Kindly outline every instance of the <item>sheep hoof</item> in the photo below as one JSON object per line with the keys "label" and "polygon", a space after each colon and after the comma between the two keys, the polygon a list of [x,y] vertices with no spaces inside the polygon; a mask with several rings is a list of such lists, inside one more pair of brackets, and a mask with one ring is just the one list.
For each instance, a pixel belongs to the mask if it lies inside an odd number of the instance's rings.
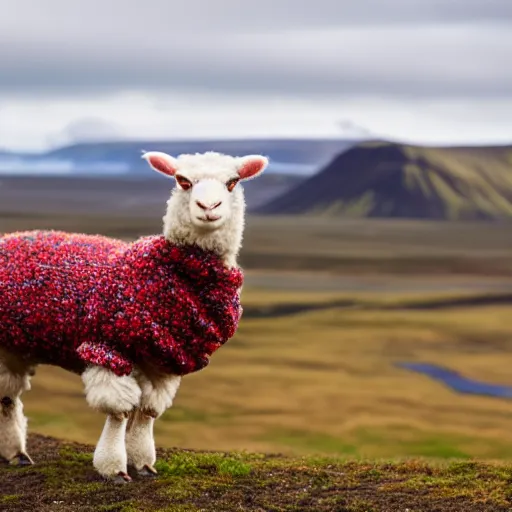
{"label": "sheep hoof", "polygon": [[24,453],[21,453],[17,455],[18,460],[18,464],[21,466],[25,466],[34,465],[34,463],[30,456],[28,454]]}
{"label": "sheep hoof", "polygon": [[14,467],[34,465],[34,463],[28,454],[24,453],[18,453],[13,459],[9,460],[4,457],[0,456],[0,465],[9,465]]}
{"label": "sheep hoof", "polygon": [[132,481],[132,479],[127,473],[123,472],[119,472],[112,480],[114,484],[121,484],[123,485],[128,483]]}
{"label": "sheep hoof", "polygon": [[157,476],[158,475],[157,471],[153,466],[149,465],[145,465],[139,470],[138,471],[138,475],[144,477],[148,477],[153,478]]}

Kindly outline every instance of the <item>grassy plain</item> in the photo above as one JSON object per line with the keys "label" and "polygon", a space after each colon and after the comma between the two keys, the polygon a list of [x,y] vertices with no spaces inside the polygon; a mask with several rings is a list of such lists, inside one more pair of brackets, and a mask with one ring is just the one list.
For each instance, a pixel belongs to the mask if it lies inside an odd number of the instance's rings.
{"label": "grassy plain", "polygon": [[[370,304],[363,302],[364,307],[336,308],[274,318],[246,318],[241,324],[238,334],[212,358],[210,366],[200,373],[186,377],[172,409],[157,423],[156,434],[159,445],[206,449],[274,451],[299,454],[318,453],[360,458],[414,456],[501,459],[512,459],[511,402],[493,398],[459,395],[439,383],[396,367],[395,362],[416,361],[435,363],[454,369],[471,378],[505,384],[510,382],[512,340],[511,305],[430,310],[382,309],[375,297]],[[90,411],[83,401],[81,379],[55,368],[44,367],[39,369],[25,402],[32,429],[42,433],[77,441],[94,442],[99,433],[103,417]],[[247,289],[245,304],[251,308],[251,291]],[[272,303],[272,293],[267,293],[266,304]],[[255,292],[256,306],[263,296]],[[380,305],[391,303],[388,296]]]}
{"label": "grassy plain", "polygon": [[[240,261],[245,268],[279,272],[300,271],[361,276],[372,274],[416,276],[420,275],[481,276],[512,277],[512,223],[418,221],[379,219],[337,219],[303,216],[249,216]],[[132,215],[116,216],[114,212],[107,215],[100,209],[87,215],[70,211],[61,214],[43,213],[15,213],[3,210],[0,203],[0,233],[31,229],[55,229],[101,234],[128,239],[161,232],[161,218],[135,209]]]}
{"label": "grassy plain", "polygon": [[[457,299],[512,291],[512,237],[507,224],[358,220],[336,221],[327,219],[288,217],[249,217],[242,258],[249,279],[242,298],[247,311],[236,337],[217,353],[205,371],[186,377],[172,409],[157,423],[156,436],[159,446],[203,449],[273,451],[294,454],[327,454],[350,458],[412,457],[512,459],[511,401],[457,394],[442,384],[394,366],[401,361],[438,363],[475,379],[504,384],[511,383],[512,305],[508,299],[482,305],[457,303]],[[54,368],[41,367],[33,381],[33,389],[24,397],[31,430],[69,440],[91,443],[98,438],[103,418],[86,408],[80,378]],[[61,216],[0,216],[0,231],[41,228],[103,233],[128,239],[159,231],[159,221],[142,217],[126,218],[75,215]],[[294,303],[308,305],[299,314],[276,315],[272,308]],[[445,300],[447,304],[436,309],[408,309],[411,304]],[[307,311],[313,303],[326,303],[325,307]]]}

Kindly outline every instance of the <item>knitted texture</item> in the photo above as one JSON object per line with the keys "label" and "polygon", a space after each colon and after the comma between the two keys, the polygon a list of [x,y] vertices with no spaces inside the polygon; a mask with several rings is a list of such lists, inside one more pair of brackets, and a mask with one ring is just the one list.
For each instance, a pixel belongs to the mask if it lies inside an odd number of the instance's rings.
{"label": "knitted texture", "polygon": [[144,237],[131,244],[101,236],[76,234],[53,231],[34,231],[10,234],[0,238],[0,347],[12,352],[33,363],[52,364],[80,374],[88,363],[108,368],[120,376],[130,374],[134,364],[149,363],[166,373],[184,375],[204,368],[214,352],[235,334],[242,311],[239,293],[244,278],[240,269],[227,269],[217,255],[194,246],[176,246],[162,236]]}

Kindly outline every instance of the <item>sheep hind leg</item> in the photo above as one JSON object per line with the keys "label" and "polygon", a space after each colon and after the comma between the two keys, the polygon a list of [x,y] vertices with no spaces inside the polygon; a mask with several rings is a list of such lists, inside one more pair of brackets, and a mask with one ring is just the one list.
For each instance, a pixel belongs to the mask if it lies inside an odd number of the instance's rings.
{"label": "sheep hind leg", "polygon": [[12,464],[15,460],[19,466],[30,465],[34,463],[26,451],[27,421],[23,413],[23,405],[20,397],[22,392],[30,389],[29,375],[33,374],[33,369],[13,356],[1,350],[0,353],[0,462],[6,464]]}
{"label": "sheep hind leg", "polygon": [[8,396],[5,396],[0,399],[1,406],[0,419],[0,430],[2,433],[2,439],[0,442],[0,462],[7,464],[12,464],[15,460],[19,466],[32,465],[33,461],[26,451],[27,421],[23,413],[23,404],[19,398],[12,399]]}

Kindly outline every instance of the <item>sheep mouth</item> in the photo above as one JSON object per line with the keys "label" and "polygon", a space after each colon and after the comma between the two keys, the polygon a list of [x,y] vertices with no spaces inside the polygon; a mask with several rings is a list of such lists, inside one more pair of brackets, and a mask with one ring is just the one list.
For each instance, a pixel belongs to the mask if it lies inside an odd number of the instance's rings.
{"label": "sheep mouth", "polygon": [[221,219],[221,216],[209,215],[207,215],[203,217],[197,217],[197,219],[203,222],[209,223],[217,221]]}

